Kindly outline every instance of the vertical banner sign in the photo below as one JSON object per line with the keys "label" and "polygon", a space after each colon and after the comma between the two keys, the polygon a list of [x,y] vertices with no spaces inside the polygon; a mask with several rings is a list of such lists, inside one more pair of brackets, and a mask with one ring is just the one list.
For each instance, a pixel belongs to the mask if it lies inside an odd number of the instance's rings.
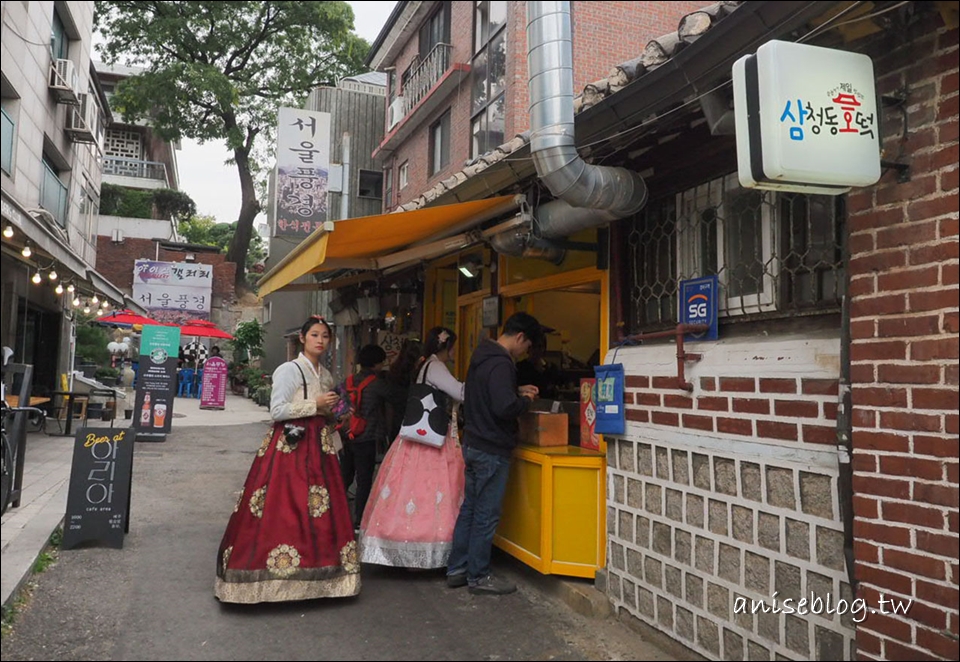
{"label": "vertical banner sign", "polygon": [[280,108],[278,115],[277,167],[275,195],[275,236],[297,237],[302,239],[321,227],[327,219],[327,196],[330,154],[330,114],[294,108]]}
{"label": "vertical banner sign", "polygon": [[685,340],[693,341],[700,340],[718,340],[718,277],[715,275],[702,278],[680,281],[680,322],[686,324],[702,324],[709,325],[709,329],[705,332],[685,335]]}
{"label": "vertical banner sign", "polygon": [[97,428],[82,428],[76,433],[62,543],[62,549],[70,549],[86,541],[98,541],[114,548],[122,548],[124,533],[129,530],[129,501],[131,486],[134,438],[133,429]]}
{"label": "vertical banner sign", "polygon": [[134,425],[139,437],[143,435],[162,435],[170,432],[174,401],[177,385],[177,367],[180,338],[180,328],[174,327],[148,325],[143,327],[134,414]]}
{"label": "vertical banner sign", "polygon": [[224,409],[227,383],[228,379],[228,364],[222,357],[211,357],[204,362],[201,386],[201,409]]}
{"label": "vertical banner sign", "polygon": [[210,316],[213,276],[213,266],[195,263],[165,262],[146,260],[135,260],[133,287],[133,297],[141,306],[147,310],[150,317],[160,322],[181,325],[192,320],[199,319],[208,320]]}
{"label": "vertical banner sign", "polygon": [[593,450],[599,450],[599,435],[595,432],[596,414],[595,394],[596,386],[596,378],[582,378],[580,382],[580,447]]}

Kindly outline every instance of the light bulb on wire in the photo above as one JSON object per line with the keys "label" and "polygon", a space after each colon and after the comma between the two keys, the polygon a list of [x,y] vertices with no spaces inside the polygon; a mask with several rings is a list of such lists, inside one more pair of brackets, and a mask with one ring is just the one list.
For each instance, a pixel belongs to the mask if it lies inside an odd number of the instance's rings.
{"label": "light bulb on wire", "polygon": [[12,225],[8,224],[4,229],[3,232],[3,236],[8,239],[12,238],[14,235],[14,231]]}
{"label": "light bulb on wire", "polygon": [[101,316],[105,313],[104,312],[102,309],[98,309],[96,314],[98,315],[96,316]]}
{"label": "light bulb on wire", "polygon": [[60,295],[63,294],[64,290],[63,285],[58,283],[55,289],[56,294]]}
{"label": "light bulb on wire", "polygon": [[31,279],[34,284],[40,284],[42,280],[39,270],[38,272],[37,270]]}
{"label": "light bulb on wire", "polygon": [[72,282],[68,284],[67,288],[66,288],[69,293],[73,293],[75,291],[75,287],[73,283]]}
{"label": "light bulb on wire", "polygon": [[84,306],[83,311],[85,314],[89,314],[91,310],[89,304],[88,304]]}
{"label": "light bulb on wire", "polygon": [[32,254],[32,250],[28,241],[23,248],[21,252],[22,256],[26,258],[29,258]]}
{"label": "light bulb on wire", "polygon": [[105,309],[109,307],[110,306],[110,302],[108,300],[104,300],[101,305],[101,308]]}
{"label": "light bulb on wire", "polygon": [[81,303],[79,297],[75,297],[72,302],[73,306],[75,307],[79,307],[80,303]]}
{"label": "light bulb on wire", "polygon": [[48,275],[49,279],[52,281],[54,281],[58,279],[58,275],[56,271],[52,268]]}

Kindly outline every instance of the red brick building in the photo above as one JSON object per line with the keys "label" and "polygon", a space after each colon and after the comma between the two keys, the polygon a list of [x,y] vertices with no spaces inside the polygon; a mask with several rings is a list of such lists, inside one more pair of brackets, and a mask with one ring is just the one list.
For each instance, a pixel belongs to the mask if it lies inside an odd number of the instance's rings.
{"label": "red brick building", "polygon": [[[386,132],[383,141],[374,153],[383,164],[385,175],[385,211],[410,202],[429,188],[460,170],[463,164],[491,150],[529,128],[527,104],[526,10],[524,1],[501,2],[399,2],[367,58],[371,68],[389,73]],[[635,57],[652,38],[674,29],[682,16],[702,6],[704,2],[573,2],[575,90],[607,74],[613,64]],[[488,75],[481,81],[479,74],[486,71]]]}

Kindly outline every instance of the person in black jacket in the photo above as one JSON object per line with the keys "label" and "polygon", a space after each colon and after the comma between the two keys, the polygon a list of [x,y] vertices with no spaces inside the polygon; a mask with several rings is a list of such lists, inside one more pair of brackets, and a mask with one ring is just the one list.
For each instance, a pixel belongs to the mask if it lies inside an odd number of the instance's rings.
{"label": "person in black jacket", "polygon": [[512,452],[518,442],[518,419],[538,393],[536,385],[517,386],[516,360],[528,352],[532,343],[539,342],[543,333],[542,327],[532,315],[520,312],[513,315],[505,322],[502,333],[496,341],[484,339],[473,354],[465,383],[464,413],[466,421],[462,442],[465,467],[465,495],[454,530],[452,549],[447,570],[447,584],[452,588],[468,585],[471,593],[484,594],[507,594],[516,590],[516,585],[492,575],[490,561],[493,539],[499,520],[508,477]]}
{"label": "person in black jacket", "polygon": [[[358,353],[359,372],[353,376],[353,385],[360,386],[369,378],[373,378],[361,389],[359,398],[360,410],[352,412],[352,416],[357,416],[365,422],[364,430],[355,438],[351,440],[349,418],[340,430],[343,443],[341,455],[341,469],[344,487],[348,488],[356,477],[356,488],[354,500],[354,529],[359,526],[372,487],[376,464],[378,443],[387,433],[385,405],[389,402],[395,402],[401,396],[394,387],[378,375],[386,359],[386,353],[381,347],[371,344],[361,348]],[[338,387],[342,398],[350,401],[345,382]]]}

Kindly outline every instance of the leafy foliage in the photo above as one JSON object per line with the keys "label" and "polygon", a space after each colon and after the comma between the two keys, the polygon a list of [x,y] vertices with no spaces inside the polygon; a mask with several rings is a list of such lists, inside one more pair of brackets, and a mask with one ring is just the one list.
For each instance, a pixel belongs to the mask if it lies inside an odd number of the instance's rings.
{"label": "leafy foliage", "polygon": [[241,182],[242,204],[237,226],[226,257],[237,264],[237,284],[244,284],[246,256],[256,215],[261,208],[254,179],[261,171],[264,161],[257,157],[257,139],[264,135],[270,145],[280,106],[299,106],[312,88],[363,70],[363,60],[369,47],[365,40],[353,34],[353,11],[346,2],[240,1],[228,2],[188,2],[182,1],[116,2],[98,1],[95,22],[106,42],[98,48],[104,62],[144,67],[143,73],[122,80],[111,101],[125,121],[149,118],[155,131],[165,139],[223,140],[232,152]]}
{"label": "leafy foliage", "polygon": [[265,330],[258,320],[255,319],[239,323],[234,333],[234,339],[230,342],[235,356],[240,357],[241,362],[244,356],[254,358],[263,356],[263,344],[265,337]]}
{"label": "leafy foliage", "polygon": [[[93,363],[99,365],[110,365],[110,354],[106,346],[111,342],[111,337],[104,328],[90,323],[79,323],[76,328],[76,346],[75,355],[79,363]],[[84,316],[78,313],[78,321],[82,320]]]}
{"label": "leafy foliage", "polygon": [[180,191],[164,188],[152,190],[133,189],[109,184],[102,184],[100,214],[107,215],[149,219],[153,218],[170,219],[181,221],[191,218],[196,212],[196,204],[189,195]]}

